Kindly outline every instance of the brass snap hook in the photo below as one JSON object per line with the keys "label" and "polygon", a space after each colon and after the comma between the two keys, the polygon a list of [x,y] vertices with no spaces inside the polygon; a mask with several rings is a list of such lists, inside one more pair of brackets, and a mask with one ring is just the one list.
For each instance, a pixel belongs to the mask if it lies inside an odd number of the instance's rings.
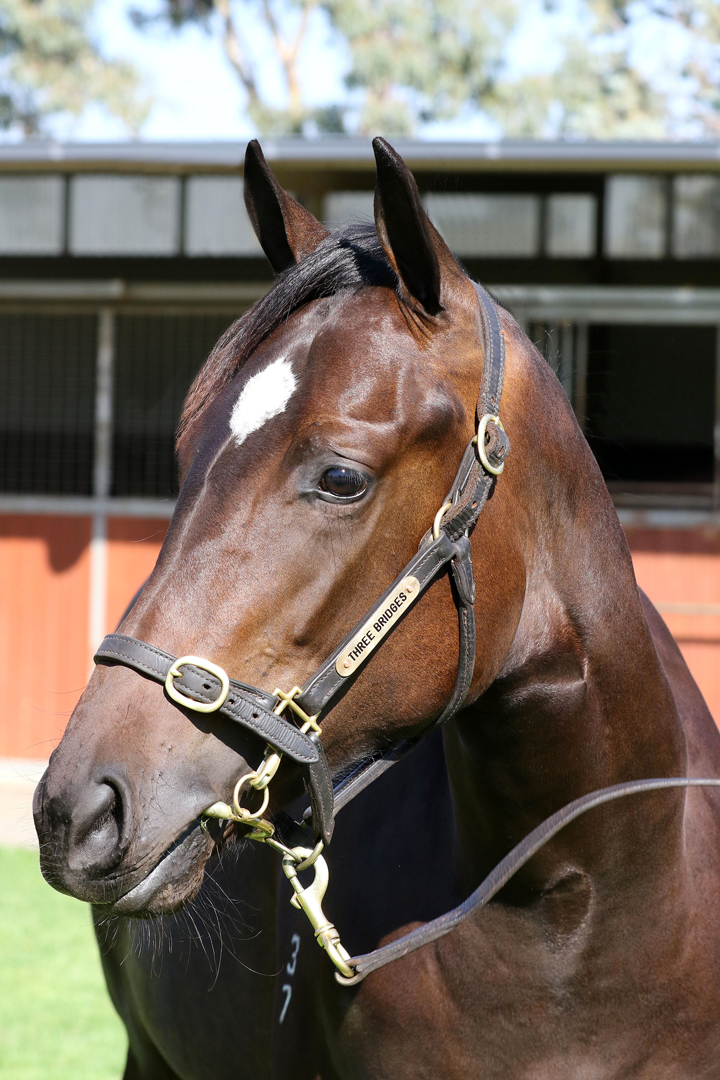
{"label": "brass snap hook", "polygon": [[322,909],[322,902],[329,882],[329,871],[325,860],[319,853],[312,864],[315,874],[312,884],[304,889],[298,878],[298,866],[305,866],[314,853],[310,848],[296,847],[284,855],[282,862],[283,871],[290,882],[295,894],[290,901],[292,905],[305,913],[311,924],[319,944],[323,947],[338,970],[346,977],[351,977],[354,973],[347,962],[351,956],[341,944],[339,935],[334,925],[327,919]]}

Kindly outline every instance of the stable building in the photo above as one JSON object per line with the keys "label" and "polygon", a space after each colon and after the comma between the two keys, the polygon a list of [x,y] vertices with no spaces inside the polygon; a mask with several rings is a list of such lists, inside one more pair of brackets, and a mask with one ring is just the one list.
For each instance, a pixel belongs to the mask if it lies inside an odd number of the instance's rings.
{"label": "stable building", "polygon": [[[175,502],[174,430],[186,389],[222,331],[266,290],[273,278],[248,222],[242,199],[243,144],[63,144],[30,141],[0,150],[0,645],[14,676],[0,712],[0,756],[48,757],[90,672],[92,652],[152,568]],[[398,140],[396,146],[413,169],[431,218],[470,273],[514,313],[557,372],[607,480],[629,540],[640,583],[660,608],[720,723],[720,144],[495,142],[447,144]],[[281,183],[327,224],[372,216],[374,163],[369,140],[266,139],[264,150]]]}

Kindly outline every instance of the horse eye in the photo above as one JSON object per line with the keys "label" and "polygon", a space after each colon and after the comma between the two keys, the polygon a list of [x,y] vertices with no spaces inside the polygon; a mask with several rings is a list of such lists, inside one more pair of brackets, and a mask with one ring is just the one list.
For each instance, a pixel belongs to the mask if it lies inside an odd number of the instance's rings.
{"label": "horse eye", "polygon": [[338,498],[348,499],[360,495],[367,486],[366,477],[351,468],[336,466],[326,470],[320,481],[320,488]]}

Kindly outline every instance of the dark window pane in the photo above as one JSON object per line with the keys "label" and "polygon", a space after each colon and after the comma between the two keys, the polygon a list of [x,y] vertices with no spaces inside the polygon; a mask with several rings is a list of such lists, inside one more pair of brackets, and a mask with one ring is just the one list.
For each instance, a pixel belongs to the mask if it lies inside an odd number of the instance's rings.
{"label": "dark window pane", "polygon": [[598,325],[590,327],[587,396],[587,435],[607,481],[674,483],[711,483],[713,478],[713,437],[715,386],[715,327],[681,326]]}
{"label": "dark window pane", "polygon": [[165,316],[119,315],[116,324],[115,395],[115,415],[113,465],[113,494],[120,496],[167,496],[177,491],[174,437],[179,416],[189,385],[209,352],[232,320],[230,316],[214,315]]}
{"label": "dark window pane", "polygon": [[91,494],[94,425],[95,372],[97,344],[97,320],[91,315],[2,314],[0,318],[0,488],[3,492],[77,495]]}

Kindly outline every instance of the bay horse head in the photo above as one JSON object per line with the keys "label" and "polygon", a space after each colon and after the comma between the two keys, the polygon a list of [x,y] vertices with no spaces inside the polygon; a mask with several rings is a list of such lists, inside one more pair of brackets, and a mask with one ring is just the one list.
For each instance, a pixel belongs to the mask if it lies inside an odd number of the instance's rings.
{"label": "bay horse head", "polygon": [[[297,877],[332,834],[332,774],[339,806],[367,778],[446,718],[443,742],[425,741],[414,802],[408,760],[400,785],[379,784],[377,804],[358,801],[340,826],[358,847],[334,863],[340,925],[356,925],[356,945],[373,951],[349,957],[311,915],[312,927],[349,985],[369,977],[353,997],[340,1000],[329,974],[315,980],[318,950],[295,968],[303,930],[277,919],[278,954],[288,945],[284,1004],[262,1007],[287,1025],[272,1046],[274,1075],[326,1075],[328,1062],[348,1061],[352,1075],[487,1075],[696,1077],[717,1075],[720,947],[717,931],[718,811],[709,788],[719,786],[720,746],[715,725],[668,629],[636,587],[630,553],[604,482],[557,378],[513,320],[466,277],[425,213],[409,170],[385,141],[376,139],[375,226],[346,226],[330,234],[275,181],[256,143],[248,148],[245,177],[248,213],[278,281],[221,339],[190,390],[178,435],[181,492],[157,565],[119,630],[98,649],[98,664],[35,796],[42,871],[50,883],[113,914],[148,917],[178,909],[198,892],[212,850],[243,834],[280,848],[299,907],[312,907]],[[388,818],[420,862],[406,894],[378,902],[378,881],[388,887],[386,852],[364,839]],[[217,1014],[223,1075],[237,1075],[237,975]],[[304,833],[295,821],[305,784],[312,806]],[[240,877],[258,862],[238,862],[233,890],[262,876]],[[184,1076],[187,1042],[169,1033]]]}
{"label": "bay horse head", "polygon": [[[475,406],[487,355],[487,338],[475,289],[424,212],[412,174],[390,146],[378,138],[374,226],[345,226],[331,234],[277,184],[256,143],[248,148],[245,176],[247,211],[278,279],[267,295],[227,330],[189,390],[178,437],[181,492],[156,567],[119,631],[191,666],[197,694],[145,677],[151,670],[101,657],[37,791],[35,809],[44,877],[56,888],[115,912],[143,916],[172,911],[195,895],[220,832],[203,814],[210,806],[231,804],[238,779],[256,772],[266,746],[256,732],[218,711],[199,712],[196,704],[224,672],[260,694],[246,699],[261,712],[311,675],[402,570],[431,526],[476,427]],[[470,538],[478,574],[476,608],[483,627],[465,703],[473,703],[498,677],[517,633],[532,556],[532,504],[553,499],[552,490],[533,482],[566,468],[568,454],[589,455],[561,390],[508,313],[500,312],[508,362],[502,413],[513,440],[512,462]],[[365,666],[359,666],[322,722],[322,749],[335,776],[404,738],[414,739],[433,724],[451,698],[458,668],[456,596],[446,567]],[[273,783],[268,812],[276,813],[303,794],[302,769],[286,753]],[[590,482],[603,487],[596,469]]]}

